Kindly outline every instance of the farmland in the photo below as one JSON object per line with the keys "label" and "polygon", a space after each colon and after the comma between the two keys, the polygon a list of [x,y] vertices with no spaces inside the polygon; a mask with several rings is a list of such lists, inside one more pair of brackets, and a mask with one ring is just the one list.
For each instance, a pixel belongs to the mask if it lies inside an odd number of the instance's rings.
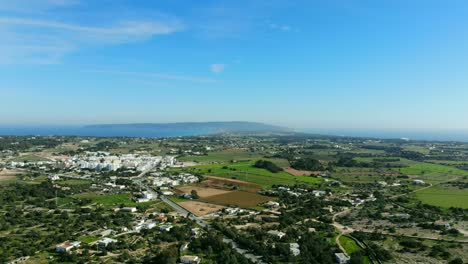
{"label": "farmland", "polygon": [[10,170],[2,169],[4,170],[0,170],[0,184],[6,184],[11,183],[17,181],[17,176],[20,172],[14,170]]}
{"label": "farmland", "polygon": [[271,197],[264,196],[257,194],[248,192],[240,191],[234,191],[226,193],[210,196],[203,199],[203,200],[211,202],[217,204],[229,205],[233,206],[246,207],[244,208],[254,207],[261,203],[264,203],[268,201],[273,200]]}
{"label": "farmland", "polygon": [[245,160],[249,160],[258,159],[262,157],[260,154],[252,152],[248,152],[239,150],[233,150],[229,151],[215,152],[211,152],[207,155],[203,156],[184,156],[179,158],[179,160],[183,161],[187,161],[206,162],[210,161],[215,162],[213,161],[220,162],[229,162],[233,160],[241,161]]}
{"label": "farmland", "polygon": [[448,166],[440,165],[439,164],[423,163],[419,163],[413,164],[407,167],[399,169],[400,172],[404,174],[415,175],[427,174],[434,173],[446,174],[464,176],[468,176],[468,171],[466,171]]}
{"label": "farmland", "polygon": [[247,182],[234,179],[225,178],[213,176],[206,176],[206,180],[203,181],[200,185],[207,187],[212,187],[220,189],[224,189],[228,188],[230,189],[234,189],[251,192],[255,193],[262,189],[260,185]]}
{"label": "farmland", "polygon": [[286,172],[273,173],[264,169],[256,168],[252,166],[254,162],[235,162],[237,163],[215,164],[195,166],[190,168],[191,171],[201,173],[207,175],[212,175],[227,178],[236,179],[257,184],[263,187],[269,187],[280,184],[288,185],[298,183],[303,183],[312,184],[319,183],[320,179],[313,177],[296,177]]}
{"label": "farmland", "polygon": [[13,160],[16,161],[21,162],[26,161],[30,161],[34,162],[39,161],[48,161],[48,159],[41,157],[40,157],[36,155],[29,154],[27,155],[23,155],[18,157]]}
{"label": "farmland", "polygon": [[456,207],[468,209],[468,193],[465,189],[450,188],[446,188],[439,185],[437,186],[431,187],[415,193],[415,198],[416,198],[424,203],[441,207],[445,208]]}
{"label": "farmland", "polygon": [[208,197],[215,195],[225,194],[231,192],[229,191],[219,189],[202,187],[194,186],[182,186],[184,187],[180,187],[177,189],[184,193],[188,193],[190,194],[192,190],[196,191],[199,196],[199,197],[203,198]]}
{"label": "farmland", "polygon": [[224,208],[224,206],[217,205],[196,201],[186,201],[182,202],[177,203],[187,210],[194,214],[198,216],[203,216],[220,210]]}
{"label": "farmland", "polygon": [[446,181],[457,178],[461,176],[468,176],[468,171],[463,170],[448,166],[436,164],[426,163],[417,163],[404,168],[398,169],[401,173],[409,175],[418,175],[418,179],[424,180],[429,183],[438,183]]}

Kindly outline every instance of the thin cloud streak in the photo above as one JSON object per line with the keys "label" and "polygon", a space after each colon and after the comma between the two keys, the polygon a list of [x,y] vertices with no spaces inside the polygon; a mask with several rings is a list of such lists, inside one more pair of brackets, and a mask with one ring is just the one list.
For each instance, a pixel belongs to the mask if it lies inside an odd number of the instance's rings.
{"label": "thin cloud streak", "polygon": [[199,77],[180,75],[165,74],[157,73],[138,72],[126,71],[101,70],[91,70],[86,72],[99,73],[118,75],[136,76],[143,77],[149,77],[161,79],[180,81],[186,81],[200,83],[214,83],[218,81],[215,79]]}
{"label": "thin cloud streak", "polygon": [[223,72],[227,66],[226,64],[214,64],[210,65],[210,70],[214,73],[218,74]]}
{"label": "thin cloud streak", "polygon": [[83,26],[52,21],[43,20],[27,19],[11,17],[0,17],[0,25],[6,25],[27,26],[60,29],[90,33],[94,33],[112,35],[146,35],[167,34],[179,31],[181,27],[177,25],[169,25],[157,22],[149,21],[129,21],[121,23],[116,26],[108,27],[97,27]]}
{"label": "thin cloud streak", "polygon": [[110,26],[90,26],[46,20],[12,17],[0,17],[0,35],[2,35],[0,41],[1,55],[0,64],[53,64],[60,63],[61,59],[67,54],[86,47],[91,46],[113,45],[118,44],[135,42],[148,40],[155,36],[171,34],[183,30],[182,24],[176,21],[168,22],[150,21],[126,21],[114,24]]}

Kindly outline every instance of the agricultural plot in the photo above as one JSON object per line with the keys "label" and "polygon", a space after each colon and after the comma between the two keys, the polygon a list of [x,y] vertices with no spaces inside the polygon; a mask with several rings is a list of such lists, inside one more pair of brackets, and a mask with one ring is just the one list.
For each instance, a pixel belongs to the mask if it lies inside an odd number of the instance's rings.
{"label": "agricultural plot", "polygon": [[182,186],[184,187],[180,187],[177,189],[183,193],[187,193],[190,194],[192,190],[195,190],[199,196],[199,197],[203,198],[222,194],[229,193],[230,191],[212,188],[201,187],[195,186]]}
{"label": "agricultural plot", "polygon": [[178,203],[178,204],[187,210],[194,214],[198,216],[203,216],[220,210],[224,208],[224,206],[223,206],[212,204],[196,201],[185,201],[183,202]]}
{"label": "agricultural plot", "polygon": [[442,186],[438,185],[415,193],[414,197],[424,203],[445,208],[456,207],[461,208],[468,209],[468,190]]}
{"label": "agricultural plot", "polygon": [[14,170],[10,170],[4,169],[0,171],[0,184],[8,184],[17,181],[17,175],[21,173],[19,172]]}
{"label": "agricultural plot", "polygon": [[23,162],[23,161],[32,162],[42,161],[46,161],[50,160],[36,155],[28,154],[27,155],[23,155],[15,158],[14,161]]}
{"label": "agricultural plot", "polygon": [[333,176],[343,182],[348,183],[374,183],[378,181],[384,181],[386,176],[384,176],[379,174],[363,173],[361,174],[333,174]]}
{"label": "agricultural plot", "polygon": [[447,166],[437,164],[423,163],[417,163],[404,168],[398,169],[400,173],[404,174],[413,175],[418,175],[418,179],[424,180],[430,183],[437,183],[445,181],[461,176],[468,176],[468,171],[463,170]]}
{"label": "agricultural plot", "polygon": [[263,188],[259,185],[247,182],[234,179],[225,178],[212,176],[207,176],[205,180],[201,183],[200,184],[201,186],[219,188],[224,189],[228,188],[230,189],[234,189],[251,192],[255,193],[262,189]]}
{"label": "agricultural plot", "polygon": [[59,184],[64,185],[84,185],[91,184],[92,182],[88,180],[74,179],[69,179],[62,181],[58,182]]}
{"label": "agricultural plot", "polygon": [[256,206],[261,203],[264,203],[268,201],[273,200],[273,198],[253,193],[240,191],[234,191],[223,194],[215,195],[202,199],[217,204],[237,206],[247,208]]}
{"label": "agricultural plot", "polygon": [[248,160],[259,159],[262,157],[259,153],[255,153],[243,151],[229,150],[230,151],[215,152],[211,152],[207,154],[209,155],[203,156],[187,156],[178,158],[178,160],[183,161],[187,161],[206,162],[210,161],[225,162],[229,162],[233,160],[241,161],[244,160]]}
{"label": "agricultural plot", "polygon": [[218,164],[195,166],[191,168],[194,172],[198,172],[207,175],[212,175],[227,178],[236,179],[257,184],[263,187],[270,187],[276,184],[290,185],[298,183],[307,183],[312,184],[319,183],[321,179],[314,177],[296,177],[286,172],[273,173],[263,169],[253,167],[253,162],[237,162],[239,163],[222,164]]}

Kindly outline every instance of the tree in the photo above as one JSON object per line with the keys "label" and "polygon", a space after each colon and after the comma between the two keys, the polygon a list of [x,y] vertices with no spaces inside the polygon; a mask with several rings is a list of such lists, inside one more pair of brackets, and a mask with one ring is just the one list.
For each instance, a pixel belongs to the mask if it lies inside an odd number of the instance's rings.
{"label": "tree", "polygon": [[317,160],[312,158],[303,158],[294,161],[291,163],[291,167],[292,167],[295,169],[301,170],[316,171],[322,171],[325,169],[324,168],[321,163]]}
{"label": "tree", "polygon": [[264,160],[259,160],[255,162],[254,167],[259,168],[265,169],[273,173],[276,173],[282,171],[283,169],[277,166],[277,165],[270,161]]}
{"label": "tree", "polygon": [[199,196],[196,190],[191,190],[191,194],[192,198],[197,199],[199,199]]}
{"label": "tree", "polygon": [[453,259],[448,263],[450,264],[462,264],[464,263],[462,259],[460,257],[456,257],[458,258]]}
{"label": "tree", "polygon": [[359,250],[354,252],[353,252],[350,257],[351,257],[350,262],[348,263],[353,264],[362,264],[363,262],[363,256],[361,251]]}

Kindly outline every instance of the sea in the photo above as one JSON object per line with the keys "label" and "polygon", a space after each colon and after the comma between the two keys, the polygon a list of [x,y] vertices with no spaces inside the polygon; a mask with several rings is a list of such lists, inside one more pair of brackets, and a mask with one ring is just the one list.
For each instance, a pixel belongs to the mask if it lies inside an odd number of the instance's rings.
{"label": "sea", "polygon": [[[43,125],[33,126],[13,126],[0,125],[0,136],[5,136],[9,135],[16,136],[81,136],[104,137],[134,137],[157,138],[204,135],[216,133],[218,131],[210,130],[183,128],[165,128],[165,129],[130,127],[98,127],[76,126],[47,126]],[[468,142],[468,130],[427,130],[379,129],[307,129],[303,130],[295,130],[298,132],[325,135],[349,137],[357,137],[383,139],[400,139],[436,141],[449,141]]]}
{"label": "sea", "polygon": [[452,130],[440,129],[436,130],[410,129],[307,129],[301,132],[316,134],[337,136],[350,137],[358,137],[382,139],[406,139],[411,140],[434,141],[445,141],[468,142],[468,130]]}
{"label": "sea", "polygon": [[135,128],[125,127],[119,128],[75,126],[43,126],[0,126],[0,135],[7,136],[77,136],[106,137],[133,137],[156,138],[178,137],[183,136],[191,136],[211,134],[215,133],[215,131],[196,129],[168,129]]}

